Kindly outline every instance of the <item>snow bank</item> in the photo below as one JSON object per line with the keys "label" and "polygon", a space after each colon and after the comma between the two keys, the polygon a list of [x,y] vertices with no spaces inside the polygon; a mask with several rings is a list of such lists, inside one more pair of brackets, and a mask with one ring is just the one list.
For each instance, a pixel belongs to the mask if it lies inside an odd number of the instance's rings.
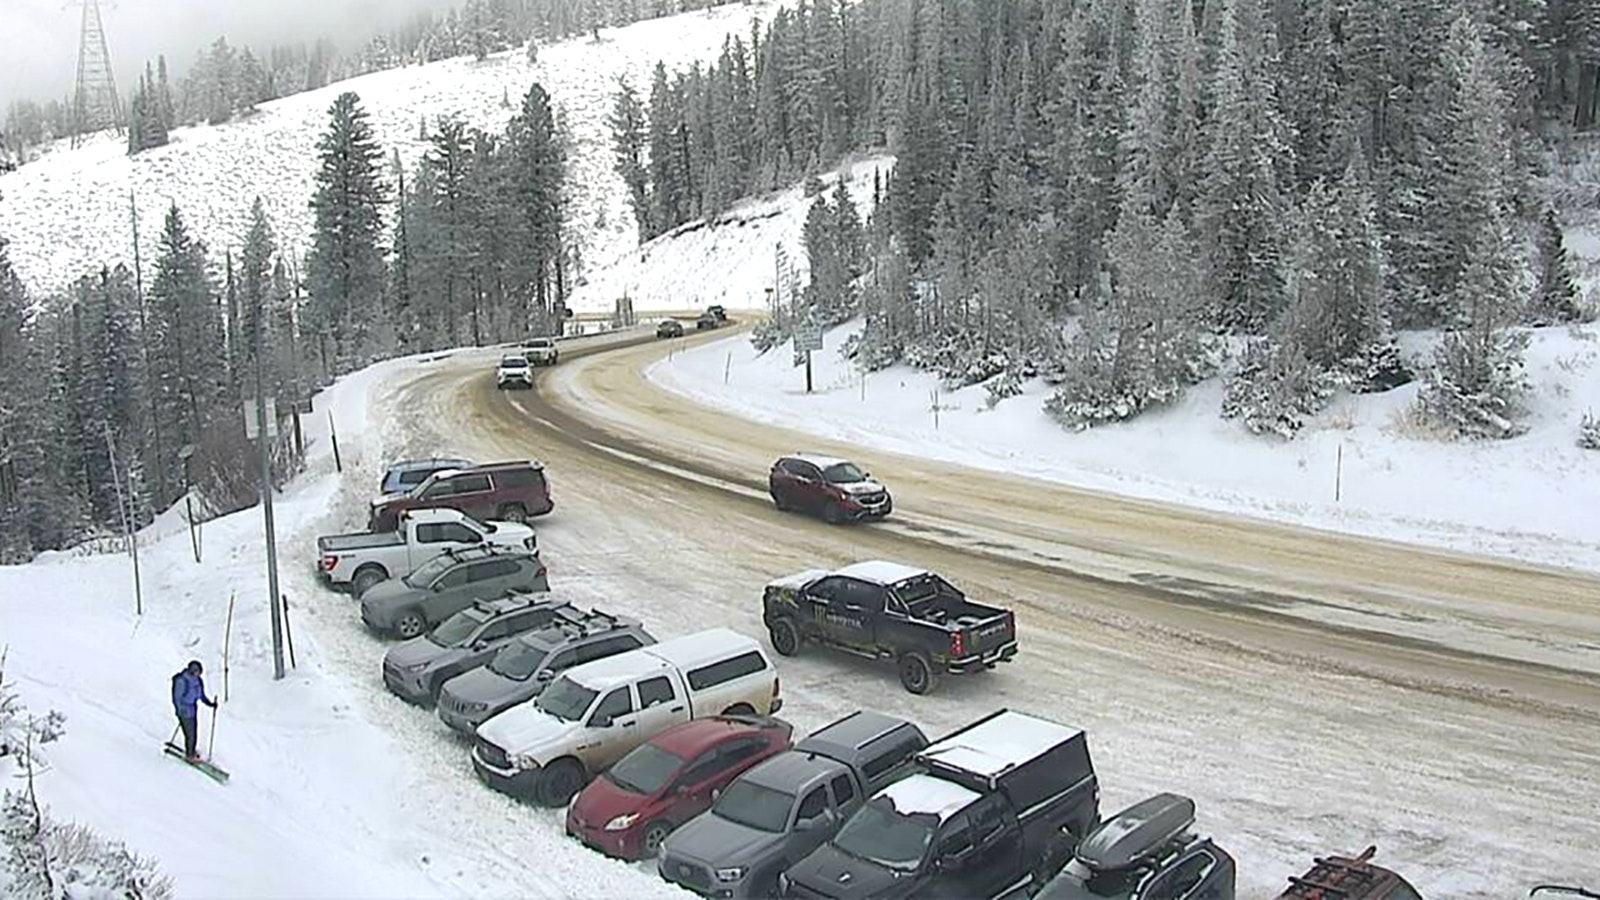
{"label": "snow bank", "polygon": [[[261,105],[256,114],[231,124],[176,129],[170,145],[129,158],[122,141],[103,135],[74,150],[58,146],[38,160],[0,177],[0,234],[11,240],[10,256],[25,285],[42,292],[60,289],[103,263],[132,262],[130,192],[137,198],[142,249],[146,262],[155,256],[162,218],[170,203],[176,203],[215,256],[243,244],[252,200],[260,195],[283,247],[303,249],[309,246],[316,141],[327,126],[327,110],[340,92],[358,92],[384,151],[397,150],[408,173],[427,147],[419,137],[421,124],[451,114],[478,128],[501,130],[534,80],[543,84],[565,116],[573,137],[571,230],[580,240],[582,257],[592,273],[622,257],[637,244],[637,229],[627,205],[627,190],[613,170],[608,115],[619,75],[647,93],[653,67],[659,59],[671,70],[716,57],[727,33],[749,34],[751,19],[768,20],[783,3],[761,2],[725,6],[604,31],[599,45],[586,36],[539,48],[539,62],[531,66],[520,48],[481,60],[462,58],[371,74]],[[614,296],[590,292],[576,309],[610,309]]]}
{"label": "snow bank", "polygon": [[1406,426],[1405,412],[1415,400],[1416,385],[1377,396],[1342,398],[1309,424],[1299,439],[1286,445],[1258,439],[1218,416],[1222,387],[1215,379],[1192,390],[1178,403],[1125,423],[1073,434],[1056,424],[1041,408],[1050,388],[1034,382],[1020,395],[989,409],[982,385],[946,393],[935,376],[902,366],[863,377],[838,352],[857,324],[829,332],[825,350],[813,355],[816,393],[805,395],[803,370],[795,367],[787,346],[758,357],[744,335],[715,342],[656,363],[646,375],[662,387],[740,416],[882,450],[1114,492],[1348,532],[1594,570],[1600,566],[1600,454],[1575,446],[1578,423],[1586,409],[1600,410],[1600,327],[1540,329],[1534,336],[1527,369],[1534,384],[1528,434],[1511,441],[1469,444],[1438,443]]}

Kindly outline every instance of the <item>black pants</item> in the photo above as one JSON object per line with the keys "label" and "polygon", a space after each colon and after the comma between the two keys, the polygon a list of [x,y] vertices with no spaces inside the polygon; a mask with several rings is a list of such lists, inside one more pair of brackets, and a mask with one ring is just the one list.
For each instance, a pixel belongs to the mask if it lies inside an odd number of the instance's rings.
{"label": "black pants", "polygon": [[186,755],[191,757],[196,755],[197,731],[198,725],[197,718],[185,718],[180,716],[178,720],[184,737],[184,748]]}

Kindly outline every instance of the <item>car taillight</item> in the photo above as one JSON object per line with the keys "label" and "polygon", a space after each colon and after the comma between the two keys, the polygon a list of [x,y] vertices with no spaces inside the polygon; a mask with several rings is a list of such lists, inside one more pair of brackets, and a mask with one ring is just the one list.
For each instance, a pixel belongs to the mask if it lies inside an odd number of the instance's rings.
{"label": "car taillight", "polygon": [[327,555],[322,557],[320,562],[322,570],[326,572],[331,572],[336,566],[338,557],[333,555]]}
{"label": "car taillight", "polygon": [[951,655],[958,658],[966,655],[964,632],[959,630],[951,634]]}

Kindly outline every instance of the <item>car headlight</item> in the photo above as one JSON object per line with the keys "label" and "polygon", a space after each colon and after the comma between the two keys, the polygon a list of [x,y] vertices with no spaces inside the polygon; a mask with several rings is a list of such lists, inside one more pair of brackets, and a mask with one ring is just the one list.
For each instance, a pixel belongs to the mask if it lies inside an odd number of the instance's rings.
{"label": "car headlight", "polygon": [[540,764],[537,758],[531,755],[525,754],[517,754],[511,758],[511,761],[516,768],[523,770],[532,770],[540,768]]}
{"label": "car headlight", "polygon": [[404,667],[403,671],[410,673],[417,673],[426,670],[430,664],[428,661],[419,663]]}
{"label": "car headlight", "polygon": [[479,713],[486,712],[490,706],[486,703],[482,702],[469,702],[461,705],[465,710],[472,713]]}
{"label": "car headlight", "polygon": [[639,818],[639,813],[632,813],[617,816],[608,821],[604,826],[604,831],[622,831],[632,826]]}
{"label": "car headlight", "polygon": [[723,882],[736,882],[742,879],[745,875],[747,871],[746,867],[740,867],[720,868],[715,870],[715,875],[718,881]]}

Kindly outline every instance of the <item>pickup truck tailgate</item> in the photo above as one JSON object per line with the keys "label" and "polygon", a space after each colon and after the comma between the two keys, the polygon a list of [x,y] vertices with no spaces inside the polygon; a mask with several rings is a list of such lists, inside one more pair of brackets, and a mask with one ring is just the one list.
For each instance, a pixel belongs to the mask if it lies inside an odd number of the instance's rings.
{"label": "pickup truck tailgate", "polygon": [[1008,610],[989,609],[984,611],[989,615],[967,615],[959,617],[953,624],[959,629],[962,658],[989,656],[1016,642],[1014,614]]}

